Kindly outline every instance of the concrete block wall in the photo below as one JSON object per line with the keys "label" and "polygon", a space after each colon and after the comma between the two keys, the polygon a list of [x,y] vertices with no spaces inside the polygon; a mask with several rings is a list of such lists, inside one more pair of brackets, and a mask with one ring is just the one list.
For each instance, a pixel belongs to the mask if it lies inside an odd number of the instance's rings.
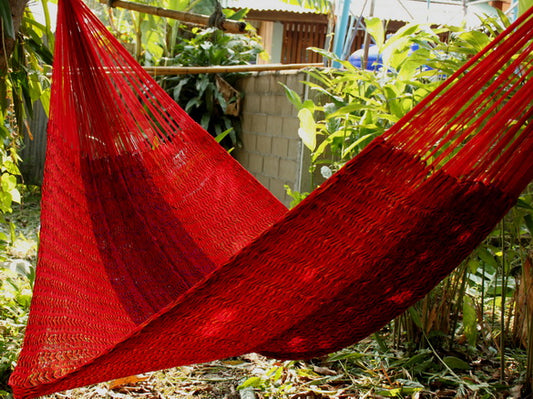
{"label": "concrete block wall", "polygon": [[257,72],[240,80],[237,87],[244,95],[242,107],[242,131],[241,135],[242,147],[235,150],[234,155],[239,162],[281,201],[288,206],[292,200],[286,193],[285,184],[295,191],[307,191],[309,157],[308,153],[304,148],[298,135],[299,121],[297,116],[298,110],[290,103],[280,82],[286,85],[304,98],[306,89],[303,83],[308,75],[303,72],[297,71]]}

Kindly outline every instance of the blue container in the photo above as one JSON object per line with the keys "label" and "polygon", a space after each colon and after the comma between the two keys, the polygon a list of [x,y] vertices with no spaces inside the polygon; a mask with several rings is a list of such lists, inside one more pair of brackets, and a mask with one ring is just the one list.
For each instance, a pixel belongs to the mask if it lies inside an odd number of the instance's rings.
{"label": "blue container", "polygon": [[[378,47],[375,45],[370,45],[368,52],[368,57],[365,69],[374,71],[378,70],[383,66],[383,62],[381,56],[378,51]],[[362,68],[362,59],[364,55],[364,49],[362,48],[349,55],[348,61],[354,66],[358,68]]]}

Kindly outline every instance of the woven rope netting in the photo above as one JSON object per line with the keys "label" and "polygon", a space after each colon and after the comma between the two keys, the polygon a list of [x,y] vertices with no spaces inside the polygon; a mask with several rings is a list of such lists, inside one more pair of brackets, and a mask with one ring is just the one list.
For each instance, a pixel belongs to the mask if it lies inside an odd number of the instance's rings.
{"label": "woven rope netting", "polygon": [[148,76],[80,0],[59,0],[59,9],[45,177],[42,193],[41,239],[33,301],[22,353],[10,381],[16,397],[30,397],[152,370],[257,352],[280,358],[306,358],[331,352],[360,340],[409,307],[449,274],[485,237],[510,208],[533,177],[532,149],[533,39],[532,9],[430,96],[290,212],[241,167]]}

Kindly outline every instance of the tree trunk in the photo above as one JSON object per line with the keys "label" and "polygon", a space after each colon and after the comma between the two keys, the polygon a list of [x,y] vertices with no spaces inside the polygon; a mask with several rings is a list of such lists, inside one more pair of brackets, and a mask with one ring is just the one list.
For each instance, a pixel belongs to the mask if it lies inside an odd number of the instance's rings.
{"label": "tree trunk", "polygon": [[[6,36],[0,27],[0,38],[1,43],[0,50],[0,76],[4,75],[7,69],[7,62],[14,48],[15,40],[12,38]],[[23,13],[28,1],[29,0],[8,0],[11,10],[12,14],[14,31],[18,32],[22,18]]]}

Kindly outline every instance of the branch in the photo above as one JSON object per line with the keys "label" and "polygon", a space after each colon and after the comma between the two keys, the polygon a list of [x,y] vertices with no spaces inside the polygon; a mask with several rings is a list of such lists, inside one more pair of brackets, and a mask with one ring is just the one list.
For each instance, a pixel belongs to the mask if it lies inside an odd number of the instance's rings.
{"label": "branch", "polygon": [[[208,26],[209,16],[172,10],[123,0],[111,0],[112,7],[118,7],[139,12],[173,19],[204,26]],[[225,20],[222,25],[223,30],[230,33],[244,33],[246,25],[244,22],[238,22],[227,20]],[[98,0],[102,3],[109,4],[109,0]]]}

